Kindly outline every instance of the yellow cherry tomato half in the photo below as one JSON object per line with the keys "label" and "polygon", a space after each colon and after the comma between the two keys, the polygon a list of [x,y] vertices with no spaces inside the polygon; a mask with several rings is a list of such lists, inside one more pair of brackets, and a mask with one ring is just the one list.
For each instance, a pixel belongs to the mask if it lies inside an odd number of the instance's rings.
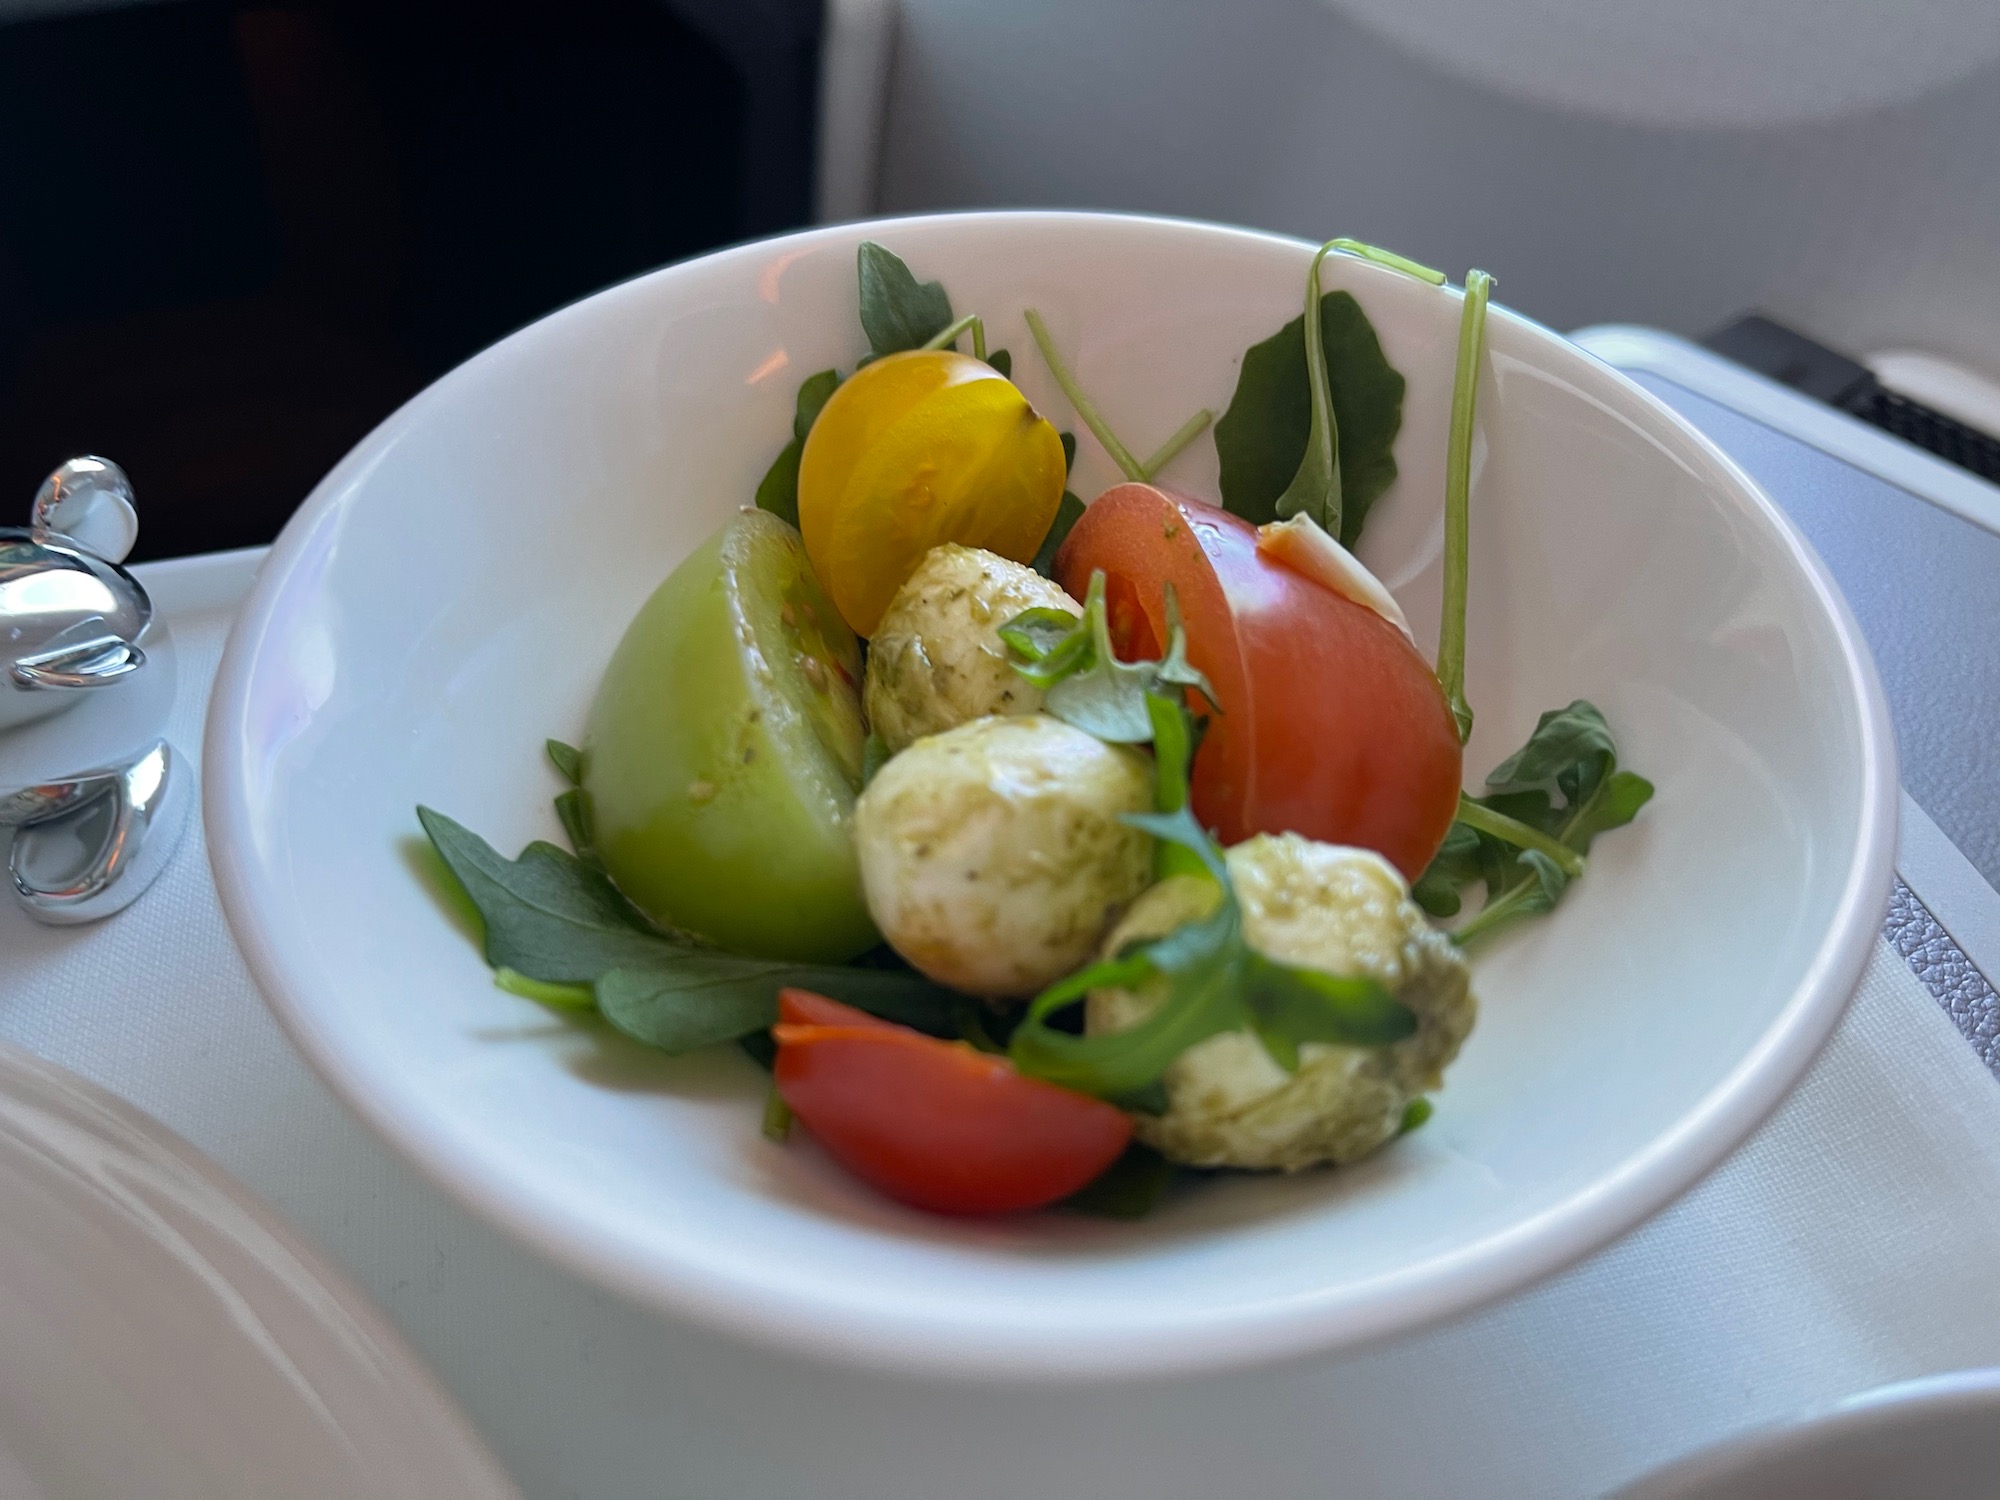
{"label": "yellow cherry tomato half", "polygon": [[888,356],[865,366],[836,390],[812,426],[802,453],[798,485],[799,526],[814,570],[851,629],[868,637],[898,589],[933,546],[954,542],[1025,562],[1032,559],[1053,520],[1066,478],[1060,437],[1010,381],[984,362],[950,351],[912,351]]}

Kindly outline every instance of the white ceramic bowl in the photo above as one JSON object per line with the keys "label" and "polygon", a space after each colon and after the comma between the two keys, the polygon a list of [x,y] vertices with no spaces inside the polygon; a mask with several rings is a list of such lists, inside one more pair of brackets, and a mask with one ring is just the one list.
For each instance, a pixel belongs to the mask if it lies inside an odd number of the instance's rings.
{"label": "white ceramic bowl", "polygon": [[[1424,1131],[1346,1172],[1214,1183],[1137,1226],[1058,1216],[961,1223],[900,1210],[834,1170],[804,1141],[780,1149],[757,1134],[758,1076],[733,1051],[672,1061],[498,991],[469,939],[428,897],[411,864],[415,803],[436,805],[506,850],[557,834],[543,736],[576,737],[602,665],[636,607],[675,563],[747,499],[787,430],[800,377],[855,358],[854,246],[875,236],[988,320],[1033,401],[1081,433],[1034,353],[1019,311],[1035,304],[1126,441],[1149,449],[1199,406],[1225,407],[1242,350],[1297,314],[1309,248],[1289,239],[1191,223],[1080,214],[972,214],[833,228],[735,248],[609,289],[521,331],[439,382],[375,432],[324,481],[281,536],[236,626],[215,691],[207,741],[206,812],[221,899],[252,968],[299,1047],[364,1117],[458,1198],[579,1271],[650,1303],[762,1339],[883,1366],[995,1377],[1136,1375],[1260,1361],[1403,1331],[1544,1277],[1659,1209],[1741,1140],[1792,1085],[1835,1023],[1874,939],[1891,869],[1896,773],[1882,696],[1855,624],[1807,547],[1738,469],[1648,394],[1543,328],[1495,309],[1476,469],[1469,689],[1480,718],[1467,763],[1483,775],[1551,707],[1592,698],[1660,794],[1635,827],[1607,838],[1569,901],[1479,964],[1482,1019]],[[1397,486],[1379,505],[1361,550],[1435,639],[1442,476],[1459,296],[1369,264],[1334,258],[1326,282],[1355,290],[1409,384]],[[1212,496],[1215,451],[1202,441],[1164,477]],[[1085,434],[1076,489],[1092,495],[1115,476]]]}
{"label": "white ceramic bowl", "polygon": [[1730,1439],[1617,1492],[1610,1500],[1990,1500],[2000,1493],[2000,1369],[1982,1369],[1931,1377],[1880,1388],[1809,1416]]}

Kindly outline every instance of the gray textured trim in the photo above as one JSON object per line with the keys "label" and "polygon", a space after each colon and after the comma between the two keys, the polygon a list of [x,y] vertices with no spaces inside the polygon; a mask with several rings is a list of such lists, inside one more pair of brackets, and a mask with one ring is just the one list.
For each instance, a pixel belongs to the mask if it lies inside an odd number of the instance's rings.
{"label": "gray textured trim", "polygon": [[1895,881],[1883,935],[1995,1074],[2000,1076],[2000,996],[1902,879]]}

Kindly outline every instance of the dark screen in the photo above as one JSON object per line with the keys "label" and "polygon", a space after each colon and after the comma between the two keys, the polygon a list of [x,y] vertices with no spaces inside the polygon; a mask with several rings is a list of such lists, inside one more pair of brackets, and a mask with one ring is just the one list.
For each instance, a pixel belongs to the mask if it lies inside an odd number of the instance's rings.
{"label": "dark screen", "polygon": [[131,473],[143,515],[139,558],[267,542],[306,493],[356,440],[434,377],[513,328],[612,281],[744,236],[746,63],[652,0],[574,0],[537,4],[436,0],[250,5],[182,1],[0,24],[0,525],[20,523],[40,477],[71,454],[103,453]]}

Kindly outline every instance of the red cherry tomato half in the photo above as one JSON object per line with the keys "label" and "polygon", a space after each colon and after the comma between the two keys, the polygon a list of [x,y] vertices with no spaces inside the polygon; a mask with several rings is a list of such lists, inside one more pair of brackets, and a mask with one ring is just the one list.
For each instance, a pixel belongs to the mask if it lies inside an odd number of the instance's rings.
{"label": "red cherry tomato half", "polygon": [[1375,849],[1413,880],[1433,857],[1455,815],[1462,774],[1461,748],[1449,707],[1429,665],[1399,630],[1374,612],[1258,552],[1256,528],[1225,510],[1131,482],[1106,491],[1084,511],[1057,556],[1057,579],[1079,599],[1098,568],[1107,573],[1107,606],[1115,646],[1126,660],[1158,655],[1165,636],[1164,585],[1172,581],[1184,616],[1190,659],[1212,682],[1222,712],[1212,720],[1195,763],[1191,796],[1197,815],[1228,845],[1260,832],[1294,832],[1319,841]]}
{"label": "red cherry tomato half", "polygon": [[888,1195],[923,1209],[956,1214],[1001,1213],[1043,1207],[1081,1189],[1122,1153],[1132,1134],[1131,1119],[1112,1105],[1018,1074],[1008,1060],[889,1023],[808,991],[781,991],[775,1070],[777,1089],[796,1116],[843,1166]]}

